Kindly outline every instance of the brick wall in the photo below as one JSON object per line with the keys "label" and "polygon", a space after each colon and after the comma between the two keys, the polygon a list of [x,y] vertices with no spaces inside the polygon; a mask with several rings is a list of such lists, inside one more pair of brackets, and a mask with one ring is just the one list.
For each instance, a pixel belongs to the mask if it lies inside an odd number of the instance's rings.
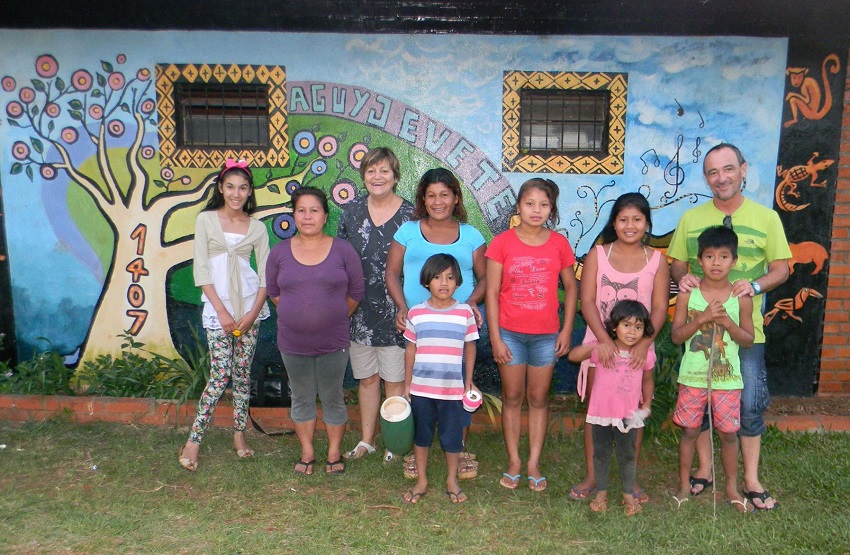
{"label": "brick wall", "polygon": [[850,394],[850,311],[850,68],[848,68],[848,75],[846,79],[837,185],[834,205],[832,239],[829,269],[828,287],[825,312],[818,393],[819,396],[842,394]]}

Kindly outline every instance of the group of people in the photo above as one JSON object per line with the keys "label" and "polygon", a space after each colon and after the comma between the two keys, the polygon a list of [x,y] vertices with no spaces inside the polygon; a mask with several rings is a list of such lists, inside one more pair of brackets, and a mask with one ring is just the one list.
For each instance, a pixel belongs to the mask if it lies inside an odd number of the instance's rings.
{"label": "group of people", "polygon": [[[540,492],[549,485],[540,467],[549,414],[549,391],[555,363],[562,355],[581,365],[577,392],[589,401],[584,435],[587,476],[570,489],[571,499],[591,499],[591,511],[606,511],[609,465],[613,449],[619,461],[625,514],[635,515],[649,499],[635,476],[645,418],[649,416],[653,394],[654,339],[667,320],[670,276],[680,285],[672,331],[673,342],[686,344],[674,421],[681,429],[678,505],[714,486],[709,428],[719,431],[728,502],[738,510],[773,509],[778,503],[759,483],[758,468],[767,394],[761,309],[763,294],[787,280],[790,251],[777,213],[743,197],[747,166],[739,149],[725,142],[709,150],[704,159],[704,173],[713,200],[684,213],[665,256],[647,245],[653,222],[646,197],[626,192],[615,201],[599,242],[585,257],[580,289],[574,272],[575,256],[566,238],[553,230],[558,222],[558,186],[549,179],[531,178],[518,189],[515,224],[487,244],[479,231],[467,223],[460,181],[443,168],[428,170],[418,182],[413,205],[395,192],[401,175],[398,159],[388,147],[369,150],[359,168],[367,194],[345,205],[335,238],[324,233],[329,211],[326,193],[314,187],[298,187],[291,196],[297,234],[269,249],[264,225],[249,216],[255,206],[252,174],[245,163],[229,161],[216,179],[211,197],[196,224],[194,278],[203,293],[203,322],[210,351],[211,371],[189,438],[179,453],[179,464],[191,472],[197,469],[199,446],[215,406],[230,378],[233,386],[234,448],[239,457],[254,456],[244,439],[250,384],[250,367],[261,319],[268,318],[267,296],[277,306],[279,347],[292,390],[291,416],[302,451],[293,471],[304,476],[314,473],[318,395],[329,443],[324,468],[327,474],[345,473],[346,462],[376,453],[376,428],[382,393],[409,399],[415,426],[413,453],[404,458],[404,475],[417,481],[401,498],[415,504],[428,492],[427,459],[436,430],[447,461],[446,493],[453,504],[467,500],[457,480],[477,475],[478,460],[465,446],[471,414],[462,408],[462,397],[476,390],[473,372],[483,301],[494,359],[499,367],[502,390],[502,426],[508,462],[499,485],[516,490],[525,471],[529,489]],[[342,385],[348,361],[358,382],[362,437],[348,452],[341,451],[347,416]],[[569,344],[579,299],[587,330],[581,346]],[[523,465],[520,449],[522,403],[528,404],[528,453]],[[739,437],[744,465],[743,496],[736,486]],[[405,454],[383,452],[387,463]],[[694,451],[699,455],[699,467],[691,473]],[[248,263],[253,252],[257,271]]]}

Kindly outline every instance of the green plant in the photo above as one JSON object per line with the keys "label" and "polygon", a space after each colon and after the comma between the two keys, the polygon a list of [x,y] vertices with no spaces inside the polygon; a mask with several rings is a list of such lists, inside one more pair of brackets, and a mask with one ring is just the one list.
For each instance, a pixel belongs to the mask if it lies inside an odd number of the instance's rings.
{"label": "green plant", "polygon": [[496,423],[495,413],[497,412],[501,414],[502,410],[502,401],[498,396],[488,393],[482,392],[482,406],[487,412],[491,422],[495,425]]}
{"label": "green plant", "polygon": [[73,395],[74,392],[70,382],[74,371],[65,366],[64,357],[54,350],[47,339],[39,338],[50,344],[50,349],[43,352],[37,352],[31,360],[21,363],[12,370],[7,363],[0,363],[0,392],[14,394],[43,395]]}
{"label": "green plant", "polygon": [[678,371],[682,356],[682,347],[673,344],[671,337],[672,323],[668,320],[656,337],[655,344],[657,359],[654,371],[655,392],[651,408],[651,414],[646,423],[646,434],[657,435],[675,407],[677,399],[678,387]]}

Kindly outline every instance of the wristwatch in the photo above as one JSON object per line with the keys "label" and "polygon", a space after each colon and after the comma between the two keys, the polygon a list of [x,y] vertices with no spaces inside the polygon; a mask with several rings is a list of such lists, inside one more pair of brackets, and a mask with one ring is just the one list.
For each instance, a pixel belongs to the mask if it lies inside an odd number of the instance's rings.
{"label": "wristwatch", "polygon": [[755,281],[750,282],[750,283],[754,291],[754,294],[757,295],[762,293],[762,289],[760,285]]}

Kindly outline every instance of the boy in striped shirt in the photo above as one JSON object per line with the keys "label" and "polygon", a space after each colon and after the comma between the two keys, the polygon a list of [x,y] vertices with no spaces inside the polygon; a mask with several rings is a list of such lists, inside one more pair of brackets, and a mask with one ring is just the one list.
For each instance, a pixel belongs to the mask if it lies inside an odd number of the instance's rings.
{"label": "boy in striped shirt", "polygon": [[410,308],[404,337],[407,341],[405,353],[405,396],[410,400],[414,421],[414,448],[418,476],[417,483],[403,494],[403,501],[416,504],[427,492],[427,461],[429,448],[433,441],[435,427],[439,432],[440,445],[446,454],[448,471],[446,492],[452,503],[462,503],[467,499],[457,482],[457,470],[462,449],[463,413],[462,398],[467,391],[477,389],[472,381],[476,350],[475,341],[479,336],[474,314],[469,306],[454,300],[453,295],[462,282],[461,272],[456,259],[449,254],[437,254],[427,259],[420,274],[420,282],[432,295],[427,301]]}

